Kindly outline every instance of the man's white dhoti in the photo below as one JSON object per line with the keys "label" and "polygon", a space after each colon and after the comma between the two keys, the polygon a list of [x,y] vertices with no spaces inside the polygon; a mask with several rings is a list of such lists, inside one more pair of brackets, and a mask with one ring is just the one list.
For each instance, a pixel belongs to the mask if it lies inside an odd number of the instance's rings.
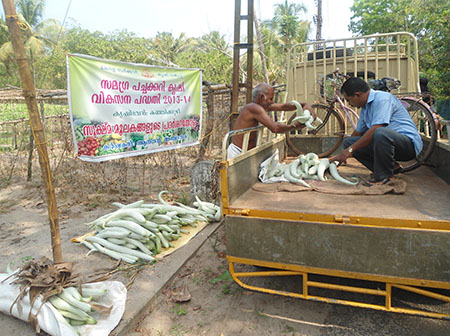
{"label": "man's white dhoti", "polygon": [[241,154],[242,150],[236,145],[232,143],[228,146],[227,151],[227,159],[230,159],[237,156],[237,155]]}

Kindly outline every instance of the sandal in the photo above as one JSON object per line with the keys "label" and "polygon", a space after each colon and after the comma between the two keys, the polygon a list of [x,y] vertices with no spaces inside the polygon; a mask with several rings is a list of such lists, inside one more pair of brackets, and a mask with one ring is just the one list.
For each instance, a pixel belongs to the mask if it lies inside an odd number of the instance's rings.
{"label": "sandal", "polygon": [[385,178],[380,180],[374,179],[376,178],[371,178],[367,181],[362,184],[367,187],[371,187],[375,185],[382,185],[386,184],[391,181],[389,177],[387,177]]}
{"label": "sandal", "polygon": [[403,169],[400,165],[399,167],[393,170],[393,173],[394,175],[399,174],[403,172]]}

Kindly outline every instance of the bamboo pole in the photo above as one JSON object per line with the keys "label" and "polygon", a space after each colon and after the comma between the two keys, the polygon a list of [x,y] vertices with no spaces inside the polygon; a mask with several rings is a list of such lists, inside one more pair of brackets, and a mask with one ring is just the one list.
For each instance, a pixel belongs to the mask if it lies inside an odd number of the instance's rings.
{"label": "bamboo pole", "polygon": [[51,231],[51,237],[53,257],[53,262],[58,263],[62,262],[62,255],[58,220],[56,200],[51,174],[45,136],[38,110],[36,98],[36,93],[24,47],[16,11],[14,5],[13,0],[2,0],[3,6],[17,64],[19,68],[24,94],[30,118],[30,125],[39,155],[39,161],[46,194]]}

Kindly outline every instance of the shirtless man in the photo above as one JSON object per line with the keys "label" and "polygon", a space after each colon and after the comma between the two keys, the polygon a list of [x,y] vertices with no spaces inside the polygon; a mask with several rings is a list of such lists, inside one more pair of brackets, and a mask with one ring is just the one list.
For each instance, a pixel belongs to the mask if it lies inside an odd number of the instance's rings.
{"label": "shirtless man", "polygon": [[[235,122],[233,129],[235,130],[249,128],[257,126],[259,123],[269,128],[272,133],[284,133],[296,129],[300,129],[304,127],[304,124],[289,125],[278,123],[271,119],[267,112],[270,111],[292,111],[296,110],[296,106],[290,103],[280,104],[275,104],[272,100],[274,96],[274,90],[269,84],[259,84],[252,90],[252,102],[244,106]],[[227,152],[227,158],[229,159],[240,154],[243,142],[243,135],[237,135],[232,138],[232,142],[229,146]],[[256,132],[252,132],[249,139],[248,150],[256,146]],[[309,104],[305,103],[301,103],[303,109],[308,109],[311,113],[314,119],[316,118],[315,112]]]}

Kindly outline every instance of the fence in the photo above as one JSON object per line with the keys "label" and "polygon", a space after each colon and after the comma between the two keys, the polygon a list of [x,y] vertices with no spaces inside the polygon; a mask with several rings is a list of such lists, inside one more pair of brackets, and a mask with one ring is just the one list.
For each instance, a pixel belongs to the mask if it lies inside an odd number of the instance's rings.
{"label": "fence", "polygon": [[[144,194],[154,191],[180,189],[188,189],[190,168],[198,160],[220,160],[220,156],[222,139],[229,130],[229,120],[231,101],[231,90],[225,85],[203,87],[202,139],[200,145],[128,158],[97,163],[84,162],[77,158],[74,149],[67,104],[67,96],[60,92],[56,96],[48,92],[44,95],[38,92],[37,97],[47,142],[50,164],[56,188],[78,189],[89,193],[100,190],[106,193],[113,193],[117,195]],[[39,172],[36,149],[33,145],[28,118],[16,118],[12,120],[0,122],[0,185],[10,182],[14,179],[31,179],[31,172]],[[25,103],[20,93],[9,91],[9,95],[0,94],[0,113],[4,118],[6,111],[26,109],[18,106]],[[48,116],[49,109],[62,109],[62,114]],[[245,94],[240,94],[240,102],[245,104]]]}

